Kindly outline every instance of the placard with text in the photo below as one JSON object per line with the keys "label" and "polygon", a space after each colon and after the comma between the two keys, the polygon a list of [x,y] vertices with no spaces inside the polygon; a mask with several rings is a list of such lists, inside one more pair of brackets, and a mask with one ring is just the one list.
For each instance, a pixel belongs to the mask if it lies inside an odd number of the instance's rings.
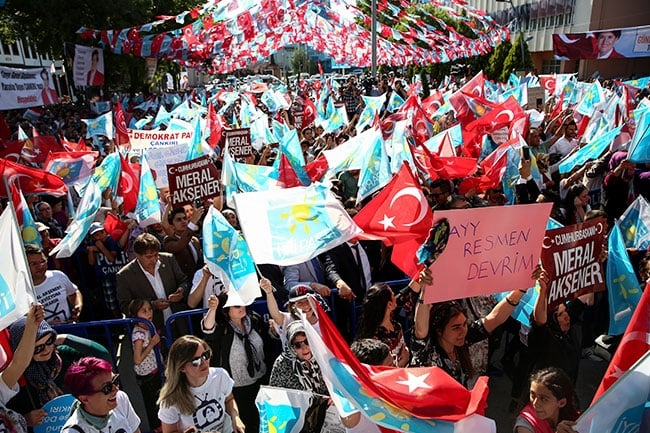
{"label": "placard with text", "polygon": [[231,157],[236,159],[252,155],[253,151],[251,136],[249,128],[243,128],[239,129],[232,129],[223,131],[229,151]]}
{"label": "placard with text", "polygon": [[548,302],[549,311],[566,301],[591,292],[605,290],[606,286],[603,262],[599,260],[606,236],[606,221],[604,217],[600,217],[587,222],[547,231],[544,240],[541,258],[542,264],[549,275]]}
{"label": "placard with text", "polygon": [[212,162],[209,156],[203,156],[193,160],[167,165],[167,175],[169,183],[170,194],[173,207],[177,207],[192,203],[199,199],[202,203],[208,198],[214,198],[220,194],[220,189],[219,178],[216,167]]}

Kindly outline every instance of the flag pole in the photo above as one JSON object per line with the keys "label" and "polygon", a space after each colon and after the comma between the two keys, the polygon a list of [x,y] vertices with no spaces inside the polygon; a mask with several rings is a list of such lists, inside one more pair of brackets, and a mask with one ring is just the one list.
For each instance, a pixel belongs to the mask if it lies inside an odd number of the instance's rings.
{"label": "flag pole", "polygon": [[[20,227],[18,227],[17,218],[9,184],[9,181],[6,175],[2,176],[7,193],[8,199],[7,208],[5,211],[9,210],[12,214],[13,219],[14,223],[12,228],[15,232],[15,236],[22,241],[22,235],[20,231]],[[29,283],[28,286],[28,290],[31,291],[31,295],[34,302],[36,302],[37,298],[34,290],[34,286],[32,277],[31,272],[28,272],[27,278]],[[29,270],[29,265],[26,254],[24,246],[22,246],[21,251],[24,260]]]}

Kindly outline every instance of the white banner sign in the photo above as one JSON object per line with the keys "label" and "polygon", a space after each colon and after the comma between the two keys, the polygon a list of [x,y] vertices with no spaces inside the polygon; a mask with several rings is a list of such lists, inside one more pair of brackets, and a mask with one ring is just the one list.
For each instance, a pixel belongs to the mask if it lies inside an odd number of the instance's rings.
{"label": "white banner sign", "polygon": [[142,149],[146,150],[155,148],[175,146],[183,146],[187,149],[190,144],[192,143],[194,132],[193,130],[186,130],[182,131],[174,130],[173,131],[169,130],[162,131],[156,130],[135,130],[129,129],[128,132],[131,145],[133,150]]}
{"label": "white banner sign", "polygon": [[145,150],[146,157],[151,169],[155,174],[155,183],[158,188],[163,188],[168,187],[169,183],[167,175],[167,165],[185,161],[188,149],[187,145],[177,145],[171,146],[153,147]]}
{"label": "white banner sign", "polygon": [[17,109],[58,103],[58,97],[52,83],[51,73],[47,69],[39,68],[20,69],[16,68],[0,67],[0,110]]}
{"label": "white banner sign", "polygon": [[103,52],[101,48],[82,46],[84,45],[75,45],[75,55],[73,65],[74,84],[77,86],[104,86],[104,65]]}

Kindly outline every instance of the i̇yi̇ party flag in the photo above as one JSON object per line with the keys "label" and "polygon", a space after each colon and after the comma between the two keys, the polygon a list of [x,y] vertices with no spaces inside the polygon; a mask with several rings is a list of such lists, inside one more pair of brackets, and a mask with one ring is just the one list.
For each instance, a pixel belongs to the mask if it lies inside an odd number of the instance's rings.
{"label": "i\u0307yi\u0307 party flag", "polygon": [[58,176],[69,186],[82,183],[92,174],[99,153],[95,151],[82,152],[54,152],[49,154],[44,166],[44,170]]}
{"label": "i\u0307yi\u0307 party flag", "polygon": [[211,206],[204,220],[202,231],[203,235],[203,249],[206,264],[214,275],[219,277],[229,291],[229,296],[238,296],[239,301],[238,305],[248,305],[261,295],[255,265],[250,253],[248,245],[241,234],[231,226],[219,210]]}

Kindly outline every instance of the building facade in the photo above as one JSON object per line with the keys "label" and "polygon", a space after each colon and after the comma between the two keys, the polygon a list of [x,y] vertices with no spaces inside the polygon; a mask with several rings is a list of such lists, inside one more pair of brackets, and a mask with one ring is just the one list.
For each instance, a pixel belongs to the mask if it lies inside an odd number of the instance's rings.
{"label": "building facade", "polygon": [[501,24],[509,26],[513,31],[513,41],[517,34],[522,32],[527,43],[537,72],[541,74],[555,73],[577,73],[580,79],[587,79],[595,75],[605,78],[650,76],[650,58],[564,61],[554,60],[552,34],[583,33],[591,31],[650,25],[650,4],[648,0],[517,0],[506,1],[486,0],[468,0],[471,6],[485,11]]}

